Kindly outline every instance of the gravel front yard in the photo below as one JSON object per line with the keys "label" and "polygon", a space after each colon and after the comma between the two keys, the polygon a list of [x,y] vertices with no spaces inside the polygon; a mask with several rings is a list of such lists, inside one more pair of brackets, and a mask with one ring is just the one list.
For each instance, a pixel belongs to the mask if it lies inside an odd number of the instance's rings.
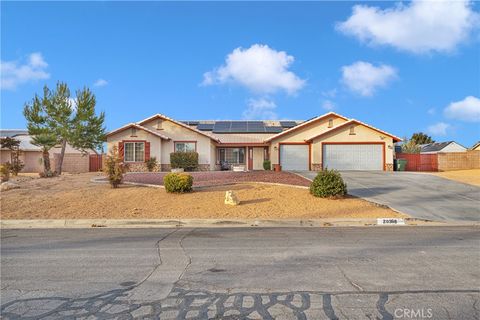
{"label": "gravel front yard", "polygon": [[[65,174],[60,177],[45,179],[28,179],[18,182],[21,188],[0,193],[2,219],[78,219],[82,218],[109,219],[147,218],[152,219],[187,219],[191,218],[230,219],[291,219],[400,217],[404,216],[389,209],[376,206],[364,200],[349,197],[339,200],[331,200],[316,198],[310,195],[307,189],[284,186],[249,183],[200,189],[188,194],[167,194],[163,188],[158,188],[124,185],[117,189],[112,189],[109,185],[90,182],[91,178],[99,174]],[[242,202],[239,206],[228,206],[223,203],[226,190],[233,190]]]}
{"label": "gravel front yard", "polygon": [[477,186],[480,186],[480,169],[472,169],[468,170],[458,170],[456,171],[438,172],[432,174],[445,178]]}
{"label": "gravel front yard", "polygon": [[[259,171],[243,172],[221,171],[215,171],[213,172],[188,172],[194,177],[194,187],[213,186],[236,183],[247,182],[259,182],[278,183],[299,186],[310,186],[310,181],[298,175],[288,172]],[[158,185],[163,185],[163,178],[168,172],[161,172],[159,173],[130,173],[125,176],[125,181],[132,182],[137,182]]]}

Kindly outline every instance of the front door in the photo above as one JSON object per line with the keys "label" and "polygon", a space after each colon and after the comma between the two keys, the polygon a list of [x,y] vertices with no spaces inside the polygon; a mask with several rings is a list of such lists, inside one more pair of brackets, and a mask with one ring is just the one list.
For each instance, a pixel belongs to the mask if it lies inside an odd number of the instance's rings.
{"label": "front door", "polygon": [[253,147],[248,147],[248,170],[253,170]]}

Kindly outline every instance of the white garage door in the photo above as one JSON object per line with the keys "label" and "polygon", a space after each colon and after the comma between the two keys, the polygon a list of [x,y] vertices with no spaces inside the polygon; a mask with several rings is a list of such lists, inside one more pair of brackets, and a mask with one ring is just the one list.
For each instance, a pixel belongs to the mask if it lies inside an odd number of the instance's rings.
{"label": "white garage door", "polygon": [[282,170],[299,170],[297,171],[309,170],[309,149],[308,145],[280,145],[280,163],[282,167]]}
{"label": "white garage door", "polygon": [[323,147],[323,167],[326,168],[340,170],[383,170],[383,146],[379,144],[325,144]]}

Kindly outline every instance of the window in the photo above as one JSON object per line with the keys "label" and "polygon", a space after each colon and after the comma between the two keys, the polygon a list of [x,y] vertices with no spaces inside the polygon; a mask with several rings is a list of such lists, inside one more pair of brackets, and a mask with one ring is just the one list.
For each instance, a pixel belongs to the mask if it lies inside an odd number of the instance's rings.
{"label": "window", "polygon": [[174,143],[175,147],[174,149],[175,151],[176,152],[195,152],[196,150],[196,142],[176,142]]}
{"label": "window", "polygon": [[137,136],[136,133],[136,129],[137,128],[133,127],[131,129],[131,137],[136,137]]}
{"label": "window", "polygon": [[144,160],[144,142],[125,142],[124,145],[124,158],[125,162],[143,162]]}
{"label": "window", "polygon": [[330,128],[333,127],[333,119],[329,119],[328,123],[328,127]]}
{"label": "window", "polygon": [[245,148],[219,148],[219,161],[228,162],[226,163],[233,164],[245,164]]}
{"label": "window", "polygon": [[353,135],[357,134],[355,132],[355,126],[350,126],[350,133],[348,134]]}

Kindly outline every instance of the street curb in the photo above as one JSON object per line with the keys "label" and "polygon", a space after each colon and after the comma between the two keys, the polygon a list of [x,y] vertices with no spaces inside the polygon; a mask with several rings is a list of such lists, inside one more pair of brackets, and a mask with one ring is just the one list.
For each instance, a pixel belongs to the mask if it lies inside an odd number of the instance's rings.
{"label": "street curb", "polygon": [[[229,220],[223,219],[40,219],[36,220],[1,220],[0,225],[1,229],[35,229],[58,228],[176,228],[180,227],[195,228],[219,228],[258,227],[368,227],[377,226],[377,219],[332,219],[278,220],[242,219],[233,219]],[[405,226],[480,226],[479,224],[449,223],[427,221],[405,218]]]}

